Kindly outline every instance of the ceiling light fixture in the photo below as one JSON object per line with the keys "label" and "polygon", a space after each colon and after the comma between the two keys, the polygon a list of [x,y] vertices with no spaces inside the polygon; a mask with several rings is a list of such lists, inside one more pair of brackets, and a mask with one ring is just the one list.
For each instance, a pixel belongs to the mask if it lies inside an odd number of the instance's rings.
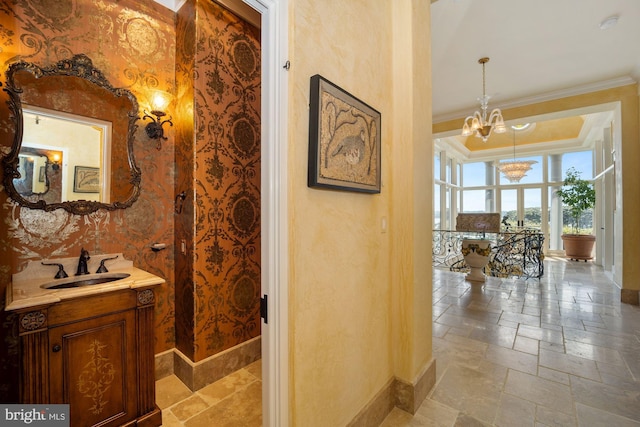
{"label": "ceiling light fixture", "polygon": [[462,136],[466,137],[475,133],[475,136],[481,138],[485,143],[493,131],[496,133],[502,133],[507,132],[501,110],[497,108],[491,111],[487,120],[488,101],[491,97],[486,95],[485,64],[491,59],[487,57],[478,59],[478,63],[482,64],[483,86],[483,94],[482,98],[477,98],[481,106],[481,112],[476,110],[473,115],[469,116],[465,119],[462,132]]}
{"label": "ceiling light fixture", "polygon": [[516,136],[515,138],[516,130],[513,126],[513,133],[514,159],[513,161],[505,161],[499,162],[496,166],[503,175],[512,183],[520,181],[532,167],[531,165],[537,163],[537,161],[531,160],[516,160],[515,158]]}

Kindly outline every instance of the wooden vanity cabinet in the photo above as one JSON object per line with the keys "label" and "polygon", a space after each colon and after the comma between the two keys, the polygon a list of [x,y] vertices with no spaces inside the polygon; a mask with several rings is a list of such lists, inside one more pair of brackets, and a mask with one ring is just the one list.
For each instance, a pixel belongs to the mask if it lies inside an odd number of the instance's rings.
{"label": "wooden vanity cabinet", "polygon": [[155,403],[154,338],[154,291],[148,288],[120,290],[61,302],[36,308],[32,307],[18,313],[21,353],[21,368],[20,391],[22,403],[70,403],[71,426],[160,426],[162,422],[161,413]]}

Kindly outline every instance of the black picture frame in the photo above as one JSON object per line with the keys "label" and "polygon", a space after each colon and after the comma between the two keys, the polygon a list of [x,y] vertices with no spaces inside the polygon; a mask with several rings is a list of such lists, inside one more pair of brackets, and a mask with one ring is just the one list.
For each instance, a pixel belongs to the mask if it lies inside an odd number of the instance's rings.
{"label": "black picture frame", "polygon": [[375,109],[338,86],[319,75],[313,75],[310,81],[309,155],[308,160],[308,186],[313,187],[367,193],[381,193],[381,114]]}

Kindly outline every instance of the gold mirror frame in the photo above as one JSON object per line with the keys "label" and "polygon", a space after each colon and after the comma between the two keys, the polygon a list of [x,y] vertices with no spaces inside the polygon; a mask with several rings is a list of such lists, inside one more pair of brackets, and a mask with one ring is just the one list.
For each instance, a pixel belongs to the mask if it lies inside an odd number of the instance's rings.
{"label": "gold mirror frame", "polygon": [[[133,144],[138,118],[138,103],[136,98],[128,89],[114,88],[99,69],[95,68],[90,58],[83,54],[78,54],[69,59],[64,59],[49,67],[41,67],[35,64],[23,61],[16,62],[10,65],[6,72],[6,87],[2,89],[10,96],[7,102],[14,122],[15,132],[12,147],[10,153],[2,159],[4,172],[3,184],[10,197],[21,206],[49,211],[61,208],[73,214],[84,215],[103,209],[107,210],[124,209],[131,206],[138,198],[140,194],[141,171],[136,164],[133,152]],[[24,128],[21,95],[23,90],[15,85],[14,75],[21,70],[28,71],[37,79],[49,76],[68,76],[77,77],[88,81],[101,88],[105,89],[116,97],[126,97],[132,103],[132,109],[127,114],[128,118],[127,151],[132,189],[127,199],[123,201],[115,201],[111,203],[83,200],[68,201],[57,203],[47,203],[43,200],[33,201],[26,200],[16,189],[13,180],[20,177],[18,170],[19,154],[22,143]]]}

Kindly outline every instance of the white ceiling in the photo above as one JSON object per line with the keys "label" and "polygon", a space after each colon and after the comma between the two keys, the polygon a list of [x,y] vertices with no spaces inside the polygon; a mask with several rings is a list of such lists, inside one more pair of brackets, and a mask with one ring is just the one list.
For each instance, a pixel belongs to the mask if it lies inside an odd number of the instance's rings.
{"label": "white ceiling", "polygon": [[[485,55],[491,59],[486,65],[486,93],[491,96],[489,108],[523,105],[523,98],[536,99],[542,95],[551,98],[627,84],[640,77],[640,0],[432,0],[431,11],[433,106],[433,121],[437,122],[467,116],[480,107],[477,98],[482,95],[482,66],[476,61]],[[614,15],[620,16],[617,25],[607,30],[598,28],[603,20]]]}

